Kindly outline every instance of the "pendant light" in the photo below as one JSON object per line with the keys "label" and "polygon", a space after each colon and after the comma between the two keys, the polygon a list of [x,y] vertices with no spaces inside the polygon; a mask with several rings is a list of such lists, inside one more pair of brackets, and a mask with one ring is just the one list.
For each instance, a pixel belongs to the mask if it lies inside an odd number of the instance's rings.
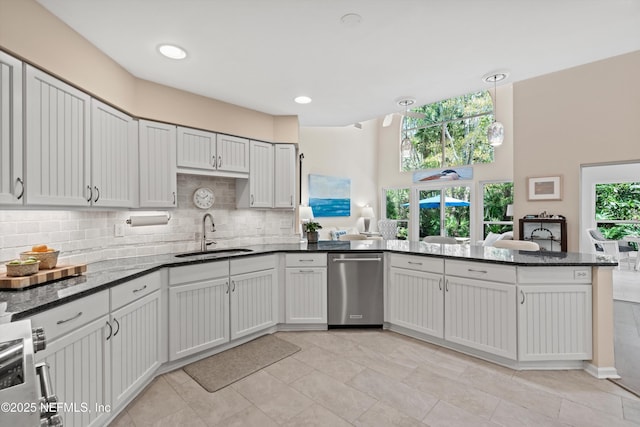
{"label": "pendant light", "polygon": [[489,75],[484,77],[485,82],[494,84],[494,120],[487,130],[487,138],[491,146],[498,146],[502,144],[504,139],[504,127],[502,123],[496,120],[497,112],[497,92],[496,90],[498,81],[501,81],[507,78],[507,73],[501,72],[497,73],[493,73]]}
{"label": "pendant light", "polygon": [[405,107],[405,112],[403,125],[403,138],[400,145],[402,157],[404,159],[409,158],[413,149],[410,139],[408,135],[408,126],[407,122],[408,112],[408,107],[414,104],[415,100],[411,98],[403,98],[397,101],[398,105]]}

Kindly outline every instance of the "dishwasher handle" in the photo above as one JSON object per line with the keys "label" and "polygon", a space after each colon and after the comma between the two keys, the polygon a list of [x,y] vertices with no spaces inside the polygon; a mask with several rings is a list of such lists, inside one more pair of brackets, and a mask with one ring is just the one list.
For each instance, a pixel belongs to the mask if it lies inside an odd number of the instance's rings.
{"label": "dishwasher handle", "polygon": [[333,258],[332,261],[335,262],[368,262],[373,261],[378,262],[382,260],[382,258],[380,257],[371,257],[367,258]]}

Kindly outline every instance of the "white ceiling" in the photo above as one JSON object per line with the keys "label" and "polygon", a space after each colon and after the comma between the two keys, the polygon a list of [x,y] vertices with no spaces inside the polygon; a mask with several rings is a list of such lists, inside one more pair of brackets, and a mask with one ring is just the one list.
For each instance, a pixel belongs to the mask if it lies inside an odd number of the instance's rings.
{"label": "white ceiling", "polygon": [[[415,97],[420,105],[489,87],[481,78],[493,70],[509,70],[507,84],[547,73],[640,49],[640,0],[108,0],[37,0],[44,6],[134,75],[141,78],[274,115],[298,115],[301,126],[342,126],[382,116],[401,109],[395,103],[399,97]],[[189,52],[185,61],[168,60],[157,53],[157,45],[166,42],[178,44]],[[342,25],[341,16],[355,12],[363,18],[358,26]],[[301,94],[312,96],[313,102],[307,105],[294,104],[293,98]]]}

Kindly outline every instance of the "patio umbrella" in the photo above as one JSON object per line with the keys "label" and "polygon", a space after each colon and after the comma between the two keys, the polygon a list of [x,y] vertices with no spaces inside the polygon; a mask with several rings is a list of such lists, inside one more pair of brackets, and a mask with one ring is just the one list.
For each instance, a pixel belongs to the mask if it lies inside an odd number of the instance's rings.
{"label": "patio umbrella", "polygon": [[[419,203],[420,208],[428,208],[426,209],[435,208],[440,208],[440,196],[434,196],[426,199],[421,199]],[[450,197],[445,197],[445,207],[458,206],[470,206],[469,202]],[[404,206],[409,206],[409,202],[401,205]]]}

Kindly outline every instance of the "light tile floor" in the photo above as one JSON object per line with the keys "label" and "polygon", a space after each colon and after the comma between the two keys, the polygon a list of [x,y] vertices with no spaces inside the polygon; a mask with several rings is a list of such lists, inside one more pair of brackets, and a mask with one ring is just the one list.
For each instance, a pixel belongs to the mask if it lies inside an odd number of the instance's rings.
{"label": "light tile floor", "polygon": [[623,262],[620,269],[614,269],[613,274],[615,352],[616,367],[621,378],[618,382],[622,385],[640,394],[640,271],[636,271],[632,268],[628,268],[627,264]]}
{"label": "light tile floor", "polygon": [[278,332],[277,336],[301,346],[301,351],[214,393],[207,393],[181,369],[159,377],[113,422],[111,426],[338,426],[546,426],[607,427],[640,425],[640,399],[608,381],[596,379],[582,371],[515,371],[391,332],[379,330],[333,330],[318,332]]}

